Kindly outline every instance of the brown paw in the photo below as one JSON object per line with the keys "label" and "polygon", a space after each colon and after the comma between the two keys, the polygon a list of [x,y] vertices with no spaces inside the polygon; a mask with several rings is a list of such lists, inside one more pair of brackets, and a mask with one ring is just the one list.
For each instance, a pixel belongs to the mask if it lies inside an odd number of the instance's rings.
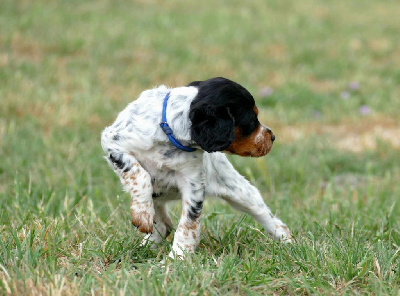
{"label": "brown paw", "polygon": [[151,203],[142,203],[140,204],[132,202],[131,210],[132,222],[133,225],[138,228],[139,231],[143,233],[152,233],[153,231],[153,227],[155,220],[155,214],[153,206]]}

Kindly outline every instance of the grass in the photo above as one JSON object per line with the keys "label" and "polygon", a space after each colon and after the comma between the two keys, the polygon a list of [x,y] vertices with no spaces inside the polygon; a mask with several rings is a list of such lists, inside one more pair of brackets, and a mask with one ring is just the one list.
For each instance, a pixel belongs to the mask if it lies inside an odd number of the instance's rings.
{"label": "grass", "polygon": [[[400,4],[396,1],[262,1],[196,2],[186,1],[22,1],[2,0],[0,7],[0,294],[13,295],[127,294],[144,295],[172,295],[343,294],[400,295],[400,182],[399,132],[400,88],[399,20]],[[202,239],[196,253],[184,261],[167,261],[163,267],[159,262],[166,258],[171,246],[168,240],[156,251],[139,246],[140,236],[130,224],[129,197],[122,192],[118,179],[103,160],[99,140],[101,130],[112,121],[121,110],[143,90],[161,83],[175,86],[215,76],[225,76],[241,83],[253,93],[261,110],[261,119],[275,131],[278,139],[270,156],[258,159],[230,157],[236,168],[259,188],[270,207],[294,232],[296,242],[291,245],[278,244],[265,237],[257,223],[220,202],[208,197],[202,220]],[[180,205],[171,206],[171,215],[176,226]],[[268,86],[274,90],[270,96],[262,95],[261,90]],[[348,88],[352,81],[359,83],[359,88]],[[361,112],[362,106],[369,106],[367,114]]]}

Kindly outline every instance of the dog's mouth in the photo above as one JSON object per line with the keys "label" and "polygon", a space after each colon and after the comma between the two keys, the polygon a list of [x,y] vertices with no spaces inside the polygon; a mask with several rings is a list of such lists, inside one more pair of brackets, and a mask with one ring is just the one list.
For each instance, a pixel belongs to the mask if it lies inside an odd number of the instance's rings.
{"label": "dog's mouth", "polygon": [[259,157],[263,156],[267,154],[271,151],[273,144],[274,139],[275,141],[275,136],[270,129],[260,124],[258,128],[248,137],[241,137],[239,129],[235,130],[235,140],[225,151],[238,155],[248,157]]}
{"label": "dog's mouth", "polygon": [[272,141],[270,145],[266,144],[266,145],[258,149],[251,151],[249,155],[247,156],[254,157],[259,157],[264,156],[270,152],[272,148]]}

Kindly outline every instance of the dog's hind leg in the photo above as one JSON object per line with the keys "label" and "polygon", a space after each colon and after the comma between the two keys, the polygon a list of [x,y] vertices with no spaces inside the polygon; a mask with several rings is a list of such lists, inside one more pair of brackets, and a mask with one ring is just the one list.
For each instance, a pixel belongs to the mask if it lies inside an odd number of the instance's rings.
{"label": "dog's hind leg", "polygon": [[276,240],[281,240],[287,242],[291,242],[291,233],[287,226],[279,219],[275,217],[265,203],[257,188],[252,185],[242,176],[235,170],[224,154],[220,153],[213,153],[205,156],[204,161],[206,173],[206,194],[213,195],[220,197],[229,203],[233,207],[251,215],[262,225],[267,233]]}

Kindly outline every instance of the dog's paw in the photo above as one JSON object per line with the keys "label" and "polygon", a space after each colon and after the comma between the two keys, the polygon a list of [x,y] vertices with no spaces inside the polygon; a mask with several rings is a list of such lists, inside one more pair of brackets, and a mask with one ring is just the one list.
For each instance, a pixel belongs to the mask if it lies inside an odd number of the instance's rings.
{"label": "dog's paw", "polygon": [[174,243],[170,252],[168,256],[172,259],[178,260],[182,260],[184,259],[191,254],[194,253],[195,247],[194,245],[189,245],[189,244],[184,246]]}
{"label": "dog's paw", "polygon": [[157,249],[162,242],[163,240],[163,238],[159,233],[157,229],[157,227],[155,227],[154,231],[151,233],[146,234],[142,241],[141,242],[141,246],[149,246],[149,248],[153,250]]}
{"label": "dog's paw", "polygon": [[137,227],[140,232],[145,233],[152,233],[154,228],[155,216],[155,212],[152,203],[138,203],[132,202],[131,208],[132,224],[136,227]]}
{"label": "dog's paw", "polygon": [[275,225],[275,231],[273,234],[274,239],[286,243],[292,243],[292,236],[291,232],[288,227],[285,224],[281,223],[283,224],[279,224]]}
{"label": "dog's paw", "polygon": [[171,250],[168,256],[170,258],[176,260],[184,260],[185,258],[185,254],[182,249],[178,249],[176,250]]}

